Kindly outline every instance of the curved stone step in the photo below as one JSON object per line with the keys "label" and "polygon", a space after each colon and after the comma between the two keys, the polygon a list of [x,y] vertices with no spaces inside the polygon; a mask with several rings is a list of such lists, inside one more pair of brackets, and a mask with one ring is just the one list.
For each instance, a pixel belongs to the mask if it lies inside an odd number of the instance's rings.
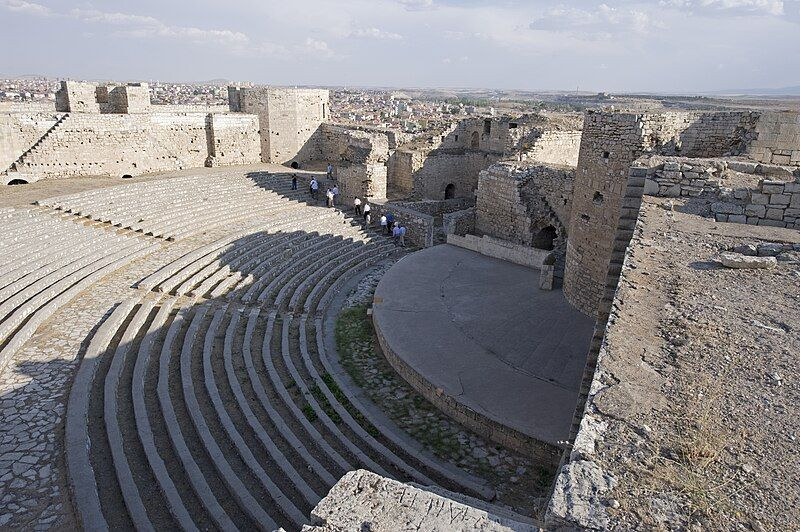
{"label": "curved stone step", "polygon": [[[205,510],[220,530],[235,531],[237,527],[217,499],[207,482],[200,468],[194,459],[186,443],[171,400],[169,390],[169,367],[172,354],[172,347],[179,333],[185,322],[187,311],[183,308],[170,324],[159,361],[159,373],[157,389],[159,401],[169,435],[174,449],[185,471],[193,490],[202,503]],[[191,352],[192,346],[199,324],[193,320],[187,331],[182,349]]]}
{"label": "curved stone step", "polygon": [[65,427],[65,443],[68,474],[80,523],[87,530],[108,530],[108,524],[103,514],[94,471],[90,461],[89,416],[89,404],[91,387],[101,358],[107,350],[114,336],[138,302],[134,297],[122,302],[98,328],[91,340],[73,381],[68,400]]}
{"label": "curved stone step", "polygon": [[[212,402],[218,418],[230,440],[232,441],[242,460],[261,483],[286,516],[298,526],[305,523],[306,517],[272,480],[252,452],[226,410],[211,366],[212,350],[217,329],[227,309],[219,309],[215,314],[207,333],[203,351],[203,363],[204,383]],[[288,476],[290,480],[311,507],[320,499],[296,472],[294,468],[272,442],[268,449],[271,457],[283,474]],[[234,334],[239,321],[239,312],[234,310],[230,315],[231,319],[225,334],[223,354],[230,358]]]}

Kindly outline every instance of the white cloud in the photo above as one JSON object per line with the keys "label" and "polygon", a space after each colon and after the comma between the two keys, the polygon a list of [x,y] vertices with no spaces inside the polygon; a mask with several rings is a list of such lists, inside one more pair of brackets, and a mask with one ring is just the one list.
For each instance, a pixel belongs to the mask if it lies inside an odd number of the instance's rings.
{"label": "white cloud", "polygon": [[415,11],[422,10],[431,9],[434,7],[433,0],[397,0],[399,4],[403,5],[407,10]]}
{"label": "white cloud", "polygon": [[397,33],[385,31],[374,27],[370,28],[360,29],[353,30],[350,34],[350,36],[361,38],[367,38],[381,40],[402,40],[403,36]]}
{"label": "white cloud", "polygon": [[588,37],[597,34],[615,33],[622,31],[632,31],[638,33],[645,33],[652,24],[649,15],[643,11],[635,9],[613,7],[604,3],[591,10],[587,10],[570,7],[560,6],[552,8],[535,17],[528,27],[534,30],[540,30],[567,33],[571,32],[582,33]]}
{"label": "white cloud", "polygon": [[335,55],[334,51],[330,48],[327,42],[308,37],[302,45],[296,47],[296,51],[316,58],[333,58]]}
{"label": "white cloud", "polygon": [[665,6],[683,8],[691,10],[704,10],[724,13],[725,12],[736,14],[755,14],[779,16],[784,14],[784,0],[661,0],[660,5]]}
{"label": "white cloud", "polygon": [[182,39],[200,43],[222,44],[232,46],[241,46],[250,42],[248,36],[240,32],[221,29],[203,29],[185,26],[169,25],[153,17],[115,12],[104,12],[96,10],[74,9],[69,13],[74,17],[85,22],[105,24],[116,26],[126,26],[116,34],[141,38],[160,37]]}
{"label": "white cloud", "polygon": [[4,9],[14,12],[37,16],[52,16],[53,12],[46,6],[37,3],[27,2],[23,0],[3,0],[0,4]]}

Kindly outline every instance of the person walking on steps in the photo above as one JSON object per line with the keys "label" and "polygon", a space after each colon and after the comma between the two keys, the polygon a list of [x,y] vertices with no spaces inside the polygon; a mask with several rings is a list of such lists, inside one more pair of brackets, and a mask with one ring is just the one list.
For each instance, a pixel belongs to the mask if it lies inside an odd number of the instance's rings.
{"label": "person walking on steps", "polygon": [[405,248],[405,241],[406,227],[402,226],[400,226],[399,228],[398,226],[399,236],[400,246]]}
{"label": "person walking on steps", "polygon": [[317,200],[317,192],[319,188],[319,184],[315,178],[312,178],[311,184],[310,185],[311,191],[311,195],[314,200]]}
{"label": "person walking on steps", "polygon": [[365,203],[363,207],[363,210],[365,219],[370,214],[371,208],[369,204],[370,203]]}
{"label": "person walking on steps", "polygon": [[333,177],[333,165],[330,163],[328,163],[327,168],[327,177],[328,179],[332,179]]}
{"label": "person walking on steps", "polygon": [[391,231],[395,223],[395,219],[394,215],[390,212],[386,214],[387,218],[387,224],[386,231],[387,235],[391,234]]}
{"label": "person walking on steps", "polygon": [[371,223],[371,215],[369,212],[365,212],[364,217],[365,225],[368,229],[370,227]]}
{"label": "person walking on steps", "polygon": [[387,223],[387,217],[383,214],[380,218],[381,233],[382,232],[387,232],[388,234]]}
{"label": "person walking on steps", "polygon": [[297,190],[298,188],[298,184],[297,175],[295,174],[292,175],[291,186],[291,190]]}
{"label": "person walking on steps", "polygon": [[396,225],[395,225],[391,233],[396,246],[399,242],[400,233],[399,229],[401,229]]}
{"label": "person walking on steps", "polygon": [[362,203],[361,201],[357,196],[354,200],[354,207],[356,215],[357,216],[361,216],[362,212]]}
{"label": "person walking on steps", "polygon": [[334,186],[332,190],[333,195],[333,199],[332,203],[334,207],[338,199],[339,193],[339,189],[337,185],[334,185]]}
{"label": "person walking on steps", "polygon": [[327,207],[332,208],[334,205],[334,194],[333,192],[329,187],[326,192],[327,206]]}

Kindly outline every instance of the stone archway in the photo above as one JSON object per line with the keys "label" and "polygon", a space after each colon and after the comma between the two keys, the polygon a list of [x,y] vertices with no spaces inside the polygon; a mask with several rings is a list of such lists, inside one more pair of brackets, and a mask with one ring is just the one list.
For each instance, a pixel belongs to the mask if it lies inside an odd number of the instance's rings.
{"label": "stone archway", "polygon": [[444,198],[445,200],[454,198],[455,196],[455,185],[452,183],[450,183],[446,185],[444,192]]}
{"label": "stone archway", "polygon": [[22,185],[29,184],[28,180],[17,178],[11,180],[6,184],[11,185]]}
{"label": "stone archway", "polygon": [[558,234],[556,228],[552,225],[548,225],[548,226],[541,228],[537,233],[533,235],[532,242],[532,246],[537,249],[550,250],[554,250],[554,242]]}
{"label": "stone archway", "polygon": [[470,146],[475,149],[479,148],[480,141],[480,137],[478,131],[474,131],[471,136],[471,141]]}

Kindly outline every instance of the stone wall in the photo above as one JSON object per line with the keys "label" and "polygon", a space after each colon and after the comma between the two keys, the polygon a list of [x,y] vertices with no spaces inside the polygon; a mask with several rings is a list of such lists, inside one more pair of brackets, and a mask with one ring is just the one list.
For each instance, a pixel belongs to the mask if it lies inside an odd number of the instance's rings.
{"label": "stone wall", "polygon": [[485,235],[481,237],[470,234],[462,236],[455,234],[447,234],[447,243],[477,252],[481,254],[535,269],[541,269],[546,259],[551,255],[550,251],[543,250],[512,243],[506,240],[498,239]]}
{"label": "stone wall", "polygon": [[399,224],[407,228],[406,242],[419,247],[429,247],[433,246],[434,240],[434,217],[397,205],[383,201],[371,201],[373,223],[377,222],[381,216],[391,212]]}
{"label": "stone wall", "polygon": [[414,188],[414,174],[422,167],[425,160],[425,152],[418,150],[397,149],[391,154],[387,163],[388,168],[387,181],[388,188],[399,194],[406,196],[412,196]]}
{"label": "stone wall", "polygon": [[93,114],[75,113],[66,115],[15,167],[5,178],[6,182],[16,177],[31,182],[39,179],[92,175],[137,175],[145,173],[205,166],[210,156],[215,164],[235,164],[260,162],[258,147],[251,139],[258,138],[255,116],[249,115],[210,115],[202,113]]}
{"label": "stone wall", "polygon": [[386,166],[381,163],[375,164],[350,164],[337,167],[336,176],[336,181],[339,187],[341,202],[346,205],[351,205],[356,196],[362,200],[383,200],[386,196]]}
{"label": "stone wall", "polygon": [[94,84],[69,81],[60,81],[60,88],[56,93],[55,103],[57,112],[87,113],[100,113],[100,107],[97,101],[96,88]]}
{"label": "stone wall", "polygon": [[305,162],[315,162],[331,163],[336,167],[341,164],[345,165],[386,163],[389,158],[389,137],[385,132],[352,128],[348,126],[329,124],[322,124],[314,136],[312,141],[298,158]]}
{"label": "stone wall", "polygon": [[0,172],[5,171],[20,157],[51,129],[64,114],[51,111],[50,112],[32,113],[25,112],[4,113],[0,114]]}
{"label": "stone wall", "polygon": [[636,161],[631,168],[631,175],[646,171],[645,194],[654,196],[700,198],[708,204],[709,212],[704,213],[715,217],[716,221],[800,229],[800,171],[789,167],[772,166],[739,160],[670,158],[652,157]]}
{"label": "stone wall", "polygon": [[568,131],[545,131],[538,137],[532,145],[520,153],[520,161],[576,167],[578,160],[582,131],[570,130]]}
{"label": "stone wall", "polygon": [[787,165],[800,166],[800,112],[766,112],[761,114],[755,129],[757,138],[751,142],[747,150],[747,154],[756,161],[781,165]]}
{"label": "stone wall", "polygon": [[217,113],[207,115],[210,140],[208,158],[206,162],[206,166],[220,166],[242,164],[251,164],[260,160],[260,141],[257,133],[259,125],[256,115],[236,114],[221,114]]}
{"label": "stone wall", "polygon": [[240,88],[230,87],[229,92],[229,103],[231,111],[254,114],[259,117],[262,161],[283,164],[295,160],[299,153],[302,160],[308,158],[300,152],[310,149],[307,145],[317,131],[319,127],[329,117],[329,91],[313,89],[279,88],[264,87],[250,88]]}
{"label": "stone wall", "polygon": [[145,113],[150,111],[150,94],[148,85],[145,83],[140,84],[131,84],[113,87],[108,93],[108,107],[101,111],[111,113]]}
{"label": "stone wall", "polygon": [[631,113],[608,111],[588,111],[585,117],[575,183],[567,249],[564,293],[570,303],[586,314],[594,315],[603,290],[609,259],[614,245],[612,236],[616,229],[628,176],[628,170],[634,160],[645,154],[678,155],[689,157],[712,157],[743,154],[756,136],[755,130],[759,115],[753,111],[703,113],[699,112]]}
{"label": "stone wall", "polygon": [[566,227],[569,220],[574,176],[574,169],[537,165],[525,165],[518,163],[500,162],[481,172],[479,180],[476,208],[476,232],[507,240],[514,243],[531,246],[538,231],[547,226],[553,226],[559,231],[558,238],[562,240],[566,239]]}
{"label": "stone wall", "polygon": [[454,184],[453,197],[473,197],[478,185],[478,178],[480,171],[486,168],[500,159],[502,155],[479,151],[467,151],[459,153],[437,151],[429,154],[424,160],[422,166],[413,173],[413,198],[441,200],[445,198],[447,185]]}
{"label": "stone wall", "polygon": [[446,235],[452,234],[462,236],[475,232],[476,209],[472,207],[467,209],[444,214],[443,217],[443,229]]}

